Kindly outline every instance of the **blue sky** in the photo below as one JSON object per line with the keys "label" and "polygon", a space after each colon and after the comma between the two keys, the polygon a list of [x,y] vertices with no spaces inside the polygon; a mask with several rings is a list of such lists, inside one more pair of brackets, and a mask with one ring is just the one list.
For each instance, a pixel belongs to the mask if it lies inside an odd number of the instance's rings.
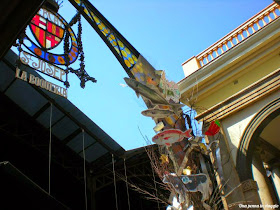
{"label": "blue sky", "polygon": [[[201,0],[144,0],[140,1],[132,0],[95,0],[91,2],[115,27],[156,69],[166,71],[167,78],[176,82],[184,78],[183,71],[181,65],[186,60],[202,51],[270,4],[273,0],[227,0],[215,0],[211,1]],[[155,124],[152,119],[142,116],[140,112],[147,108],[141,98],[137,98],[133,90],[128,87],[124,87],[120,84],[125,84],[123,78],[128,76],[122,67],[106,45],[98,35],[84,19],[83,22],[83,34],[82,38],[85,54],[86,71],[97,79],[97,83],[87,83],[85,89],[80,88],[79,81],[71,75],[70,80],[71,86],[68,91],[68,99],[105,131],[126,150],[133,149],[147,144],[141,135],[139,130],[150,139],[155,135],[153,128]],[[59,12],[68,22],[75,13],[75,10],[68,1],[64,0],[63,5]],[[78,26],[73,26],[75,31]]]}

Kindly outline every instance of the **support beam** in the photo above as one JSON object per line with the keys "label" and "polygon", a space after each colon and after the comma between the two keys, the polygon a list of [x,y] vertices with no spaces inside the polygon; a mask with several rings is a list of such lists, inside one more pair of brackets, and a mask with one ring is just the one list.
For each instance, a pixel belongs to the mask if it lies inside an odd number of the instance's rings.
{"label": "support beam", "polygon": [[1,0],[0,15],[1,13],[0,20],[0,40],[2,40],[0,43],[0,61],[3,57],[8,51],[19,36],[21,32],[23,32],[26,27],[45,1],[46,0],[30,0],[26,1],[18,0]]}

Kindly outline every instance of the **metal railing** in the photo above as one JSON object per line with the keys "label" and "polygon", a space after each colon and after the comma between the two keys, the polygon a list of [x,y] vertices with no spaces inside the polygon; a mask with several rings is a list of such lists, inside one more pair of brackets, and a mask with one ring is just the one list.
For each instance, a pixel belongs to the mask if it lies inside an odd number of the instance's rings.
{"label": "metal railing", "polygon": [[201,67],[207,64],[213,60],[220,56],[241,42],[245,40],[264,27],[279,17],[280,14],[279,5],[274,2],[267,7],[263,10],[235,29],[218,41],[202,52],[196,56],[197,59]]}

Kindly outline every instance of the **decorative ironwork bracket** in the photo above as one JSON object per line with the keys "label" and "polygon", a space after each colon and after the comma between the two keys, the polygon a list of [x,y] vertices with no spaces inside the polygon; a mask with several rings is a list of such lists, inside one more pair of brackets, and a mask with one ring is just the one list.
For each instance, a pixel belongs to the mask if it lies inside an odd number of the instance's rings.
{"label": "decorative ironwork bracket", "polygon": [[80,81],[80,85],[83,89],[85,87],[85,83],[88,81],[93,81],[91,82],[95,83],[98,81],[94,78],[89,76],[88,74],[85,70],[81,70],[80,68],[76,70],[75,70],[72,68],[67,69],[72,73],[76,74],[76,76],[80,79],[81,83]]}

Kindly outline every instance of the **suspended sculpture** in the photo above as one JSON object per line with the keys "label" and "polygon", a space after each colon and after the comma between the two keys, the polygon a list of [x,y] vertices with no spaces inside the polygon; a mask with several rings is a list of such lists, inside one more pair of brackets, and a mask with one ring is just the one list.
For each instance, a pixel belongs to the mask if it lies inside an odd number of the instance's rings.
{"label": "suspended sculpture", "polygon": [[174,102],[175,103],[179,103],[180,98],[181,96],[178,85],[173,81],[168,81],[166,78],[165,71],[162,71],[160,80],[159,87],[162,92],[164,95],[166,99],[166,100],[170,101],[170,100]]}
{"label": "suspended sculpture", "polygon": [[[191,150],[196,149],[205,155],[208,155],[211,151],[211,146],[215,141],[208,145],[202,142],[202,138],[192,136],[192,127],[184,131],[180,129],[172,129],[170,128],[164,129],[162,121],[170,116],[180,116],[182,105],[178,103],[180,98],[180,94],[175,84],[166,80],[164,71],[156,71],[155,75],[160,76],[159,83],[157,83],[153,80],[147,80],[146,82],[142,82],[129,78],[125,78],[125,82],[136,92],[137,96],[141,95],[144,99],[149,101],[149,105],[153,107],[141,112],[145,116],[152,117],[157,122],[159,122],[154,129],[157,133],[152,139],[153,142],[161,146],[166,146],[166,148],[170,148],[174,144],[183,141],[185,138],[190,144],[185,146]],[[177,174],[165,172],[162,181],[167,184],[171,184],[179,196],[179,200],[174,196],[172,206],[167,207],[167,209],[185,209],[189,206],[186,201],[188,193],[200,192],[202,195],[202,206],[206,209],[210,209],[210,206],[204,201],[208,200],[213,190],[212,185],[204,162],[202,159],[201,166],[206,173],[199,173],[191,174],[191,169],[187,170],[189,174],[178,176]],[[211,123],[205,135],[214,135],[218,133],[220,128],[220,125],[218,120]],[[162,154],[160,158],[162,166],[163,165],[169,164],[168,156]],[[161,128],[164,131],[158,132]],[[188,122],[190,127],[192,125]],[[189,117],[187,121],[190,121]]]}
{"label": "suspended sculpture", "polygon": [[168,164],[169,162],[169,160],[168,155],[162,154],[160,158],[161,162],[161,164],[165,165],[163,164]]}
{"label": "suspended sculpture", "polygon": [[170,147],[173,143],[182,141],[185,138],[190,138],[193,136],[189,133],[191,133],[192,129],[188,129],[187,131],[183,132],[181,130],[177,129],[167,129],[169,130],[165,130],[155,135],[152,139],[152,141],[159,145],[164,145],[168,147]]}
{"label": "suspended sculpture", "polygon": [[163,118],[168,117],[173,114],[174,114],[173,110],[169,109],[169,106],[167,109],[163,109],[159,108],[159,106],[157,105],[153,108],[152,108],[145,110],[141,112],[142,114],[143,115],[148,117],[152,117],[156,122],[158,118]]}
{"label": "suspended sculpture", "polygon": [[[125,78],[125,82],[136,92],[137,96],[141,95],[144,99],[148,99],[152,107],[141,112],[145,116],[152,117],[157,122],[161,119],[180,113],[182,105],[178,103],[180,98],[180,93],[177,92],[178,90],[172,82],[168,82],[165,78],[165,73],[162,71],[157,71],[156,74],[161,76],[158,86],[154,81],[155,85],[148,84],[144,84],[144,82],[140,82],[130,78]],[[187,193],[200,192],[202,195],[202,204],[205,209],[210,209],[209,205],[204,202],[209,199],[212,192],[212,183],[208,175],[203,173],[193,174],[178,176],[174,173],[166,173],[163,177],[162,183],[171,184],[179,196],[179,201],[174,196],[172,206],[167,207],[167,209],[182,209],[182,206],[186,206]],[[199,141],[203,139],[192,136],[192,129],[190,128],[185,131],[178,129],[172,129],[168,128],[158,133],[152,138],[153,142],[161,146],[166,146],[166,148],[170,148],[175,143],[180,142],[185,139],[189,140],[190,148],[200,148],[201,153],[208,155],[211,149],[211,145],[207,145]],[[219,130],[216,125],[211,124],[207,133],[216,134]],[[160,158],[162,166],[169,163],[168,158],[165,154],[162,154]],[[163,129],[162,121],[155,128]],[[192,170],[188,170],[190,174]]]}
{"label": "suspended sculpture", "polygon": [[169,173],[171,174],[166,174],[163,179],[163,183],[167,183],[172,185],[172,186],[176,191],[179,195],[179,203],[184,203],[185,201],[186,193],[189,192],[201,192],[202,195],[203,207],[210,210],[211,208],[204,201],[208,200],[211,194],[213,189],[210,185],[210,181],[209,177],[205,174],[201,173],[200,174],[186,175],[178,176],[174,173]]}
{"label": "suspended sculpture", "polygon": [[152,104],[157,105],[166,105],[172,108],[173,112],[175,113],[179,113],[181,109],[184,105],[180,104],[170,103],[158,92],[153,88],[149,87],[149,86],[135,80],[131,78],[124,78],[125,81],[129,87],[133,89],[136,93],[138,97],[141,95],[148,99]]}
{"label": "suspended sculpture", "polygon": [[[81,13],[96,31],[114,54],[125,70],[130,78],[125,78],[127,85],[133,89],[139,97],[140,94],[149,108],[141,112],[144,116],[151,117],[158,123],[154,128],[157,134],[153,137],[153,141],[159,144],[160,151],[165,151],[159,158],[164,170],[167,170],[169,165],[173,165],[170,169],[174,171],[166,173],[159,170],[159,177],[163,177],[163,182],[170,182],[171,186],[173,181],[166,181],[168,177],[175,181],[180,179],[179,186],[175,184],[173,188],[177,188],[177,195],[171,194],[174,200],[169,202],[174,206],[167,209],[185,209],[190,208],[195,204],[186,202],[188,194],[198,192],[202,193],[203,207],[209,209],[209,207],[204,201],[208,199],[211,193],[211,183],[209,179],[204,156],[207,156],[212,150],[211,145],[204,144],[203,135],[199,138],[195,137],[192,132],[192,124],[191,119],[187,114],[183,116],[182,111],[183,104],[180,104],[180,92],[176,83],[168,81],[165,76],[165,72],[161,70],[157,71],[153,67],[110,23],[88,0],[69,0]],[[210,124],[208,131],[204,135],[213,136],[219,132],[219,124]],[[191,174],[187,176],[181,176],[182,171],[189,163],[192,167]],[[199,158],[192,157],[191,154],[200,154]],[[180,200],[176,199],[179,194]],[[188,184],[191,190],[187,189]],[[195,201],[200,203],[200,200]],[[187,125],[185,122],[186,117]]]}

